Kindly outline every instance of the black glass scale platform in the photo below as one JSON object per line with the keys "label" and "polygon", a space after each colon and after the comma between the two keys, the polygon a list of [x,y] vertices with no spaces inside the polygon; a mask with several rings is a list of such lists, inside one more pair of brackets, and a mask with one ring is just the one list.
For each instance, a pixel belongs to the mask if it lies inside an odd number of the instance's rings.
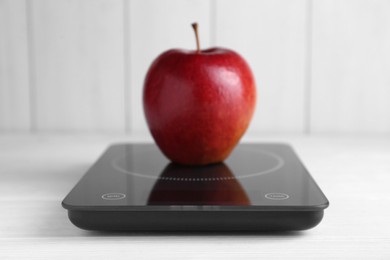
{"label": "black glass scale platform", "polygon": [[302,230],[314,227],[322,220],[325,208],[329,205],[328,200],[298,158],[289,145],[275,143],[259,143],[255,144],[239,144],[223,163],[197,167],[192,167],[175,164],[166,159],[156,146],[151,144],[118,144],[110,146],[65,198],[62,203],[63,207],[68,210],[68,215],[72,223],[81,228],[89,230],[158,231],[261,231]]}

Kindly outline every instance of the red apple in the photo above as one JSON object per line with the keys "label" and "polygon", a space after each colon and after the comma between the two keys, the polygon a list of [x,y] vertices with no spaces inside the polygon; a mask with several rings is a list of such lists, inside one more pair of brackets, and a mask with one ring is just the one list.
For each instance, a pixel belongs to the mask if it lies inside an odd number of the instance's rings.
{"label": "red apple", "polygon": [[254,112],[256,100],[256,90],[254,77],[248,64],[237,52],[224,48],[213,48],[204,50],[200,50],[197,29],[197,24],[193,24],[197,41],[197,50],[192,51],[188,50],[172,49],[163,53],[155,59],[147,73],[144,85],[143,102],[146,119],[151,133],[160,150],[173,162],[190,165],[204,165],[223,161],[231,152],[237,144],[249,125]]}

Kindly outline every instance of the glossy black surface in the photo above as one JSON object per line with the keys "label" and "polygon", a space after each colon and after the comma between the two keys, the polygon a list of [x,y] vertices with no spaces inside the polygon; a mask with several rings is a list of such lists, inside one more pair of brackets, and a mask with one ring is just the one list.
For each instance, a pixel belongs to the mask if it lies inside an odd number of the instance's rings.
{"label": "glossy black surface", "polygon": [[328,206],[328,201],[290,147],[283,144],[240,144],[224,163],[201,167],[187,167],[170,163],[160,152],[156,146],[149,144],[118,144],[110,147],[92,167],[63,201],[63,207],[72,210],[121,211],[138,210],[178,210],[182,211],[217,210],[303,210],[322,210]]}

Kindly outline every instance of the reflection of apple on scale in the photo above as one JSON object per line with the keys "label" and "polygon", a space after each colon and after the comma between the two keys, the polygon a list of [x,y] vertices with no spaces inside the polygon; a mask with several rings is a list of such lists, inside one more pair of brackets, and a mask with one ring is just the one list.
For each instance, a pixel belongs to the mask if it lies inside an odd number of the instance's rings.
{"label": "reflection of apple on scale", "polygon": [[302,230],[314,227],[322,220],[324,210],[329,202],[289,145],[275,143],[237,144],[249,125],[256,104],[256,91],[254,78],[248,65],[240,55],[228,49],[216,48],[200,50],[196,24],[193,24],[197,41],[197,51],[170,50],[160,55],[152,64],[146,76],[144,88],[144,109],[149,128],[156,144],[118,144],[110,146],[61,203],[67,210],[71,222],[81,228],[91,230],[164,231],[249,231],[278,230]]}

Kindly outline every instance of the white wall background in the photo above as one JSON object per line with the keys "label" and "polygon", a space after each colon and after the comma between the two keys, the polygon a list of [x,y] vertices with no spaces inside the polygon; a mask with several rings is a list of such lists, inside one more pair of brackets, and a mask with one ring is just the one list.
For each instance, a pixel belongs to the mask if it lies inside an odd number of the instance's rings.
{"label": "white wall background", "polygon": [[190,23],[199,21],[202,47],[223,46],[237,50],[246,58],[254,71],[258,87],[258,104],[256,112],[248,134],[272,133],[390,133],[390,0],[380,0],[170,0],[0,0],[0,131],[5,132],[110,132],[140,134],[147,132],[141,101],[143,79],[149,65],[158,54],[169,48],[195,48],[194,36]]}

